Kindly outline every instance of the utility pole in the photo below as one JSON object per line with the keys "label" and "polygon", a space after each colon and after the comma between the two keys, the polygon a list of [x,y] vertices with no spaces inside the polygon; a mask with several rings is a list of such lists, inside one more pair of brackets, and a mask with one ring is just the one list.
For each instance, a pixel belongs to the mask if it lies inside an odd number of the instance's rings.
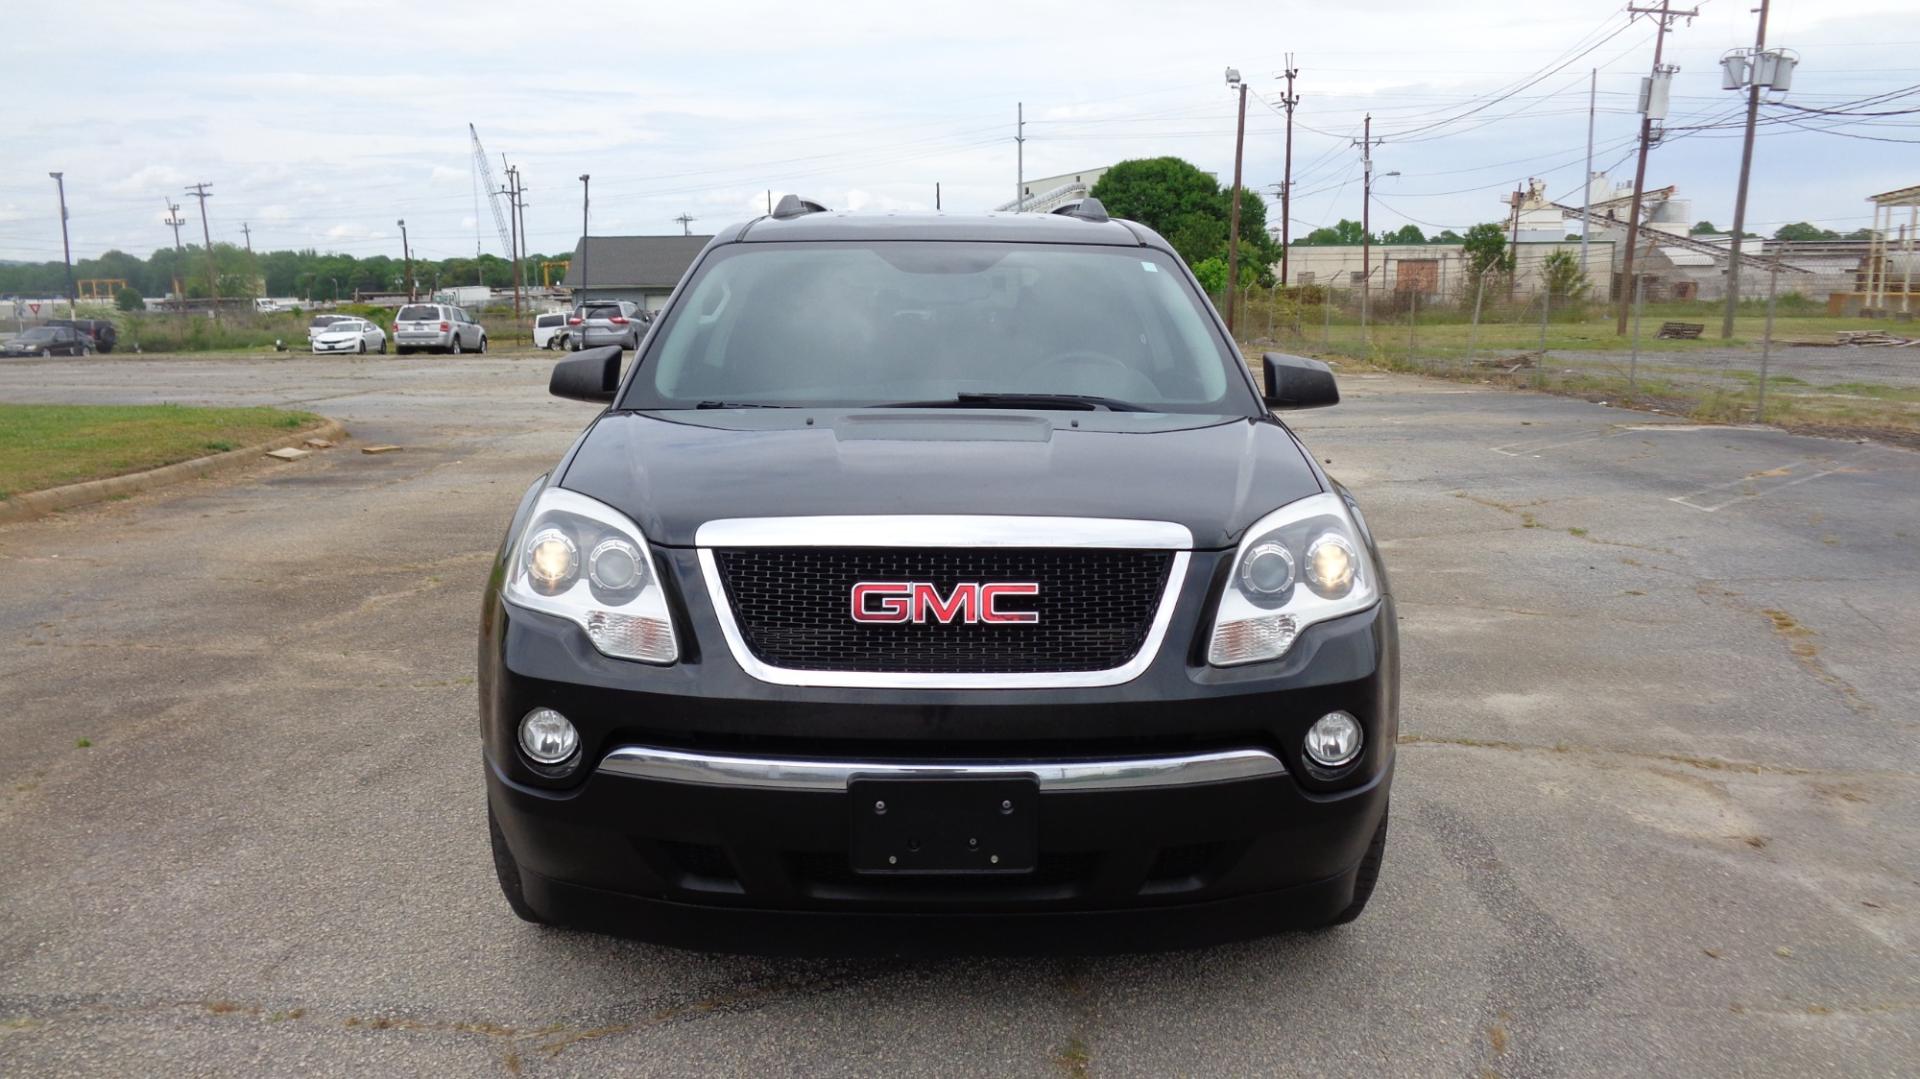
{"label": "utility pole", "polygon": [[1017,169],[1015,213],[1024,210],[1025,191],[1024,186],[1024,119],[1023,102],[1018,102],[1017,107],[1016,138]]}
{"label": "utility pole", "polygon": [[940,182],[936,181],[936,211],[941,210],[941,187]]}
{"label": "utility pole", "polygon": [[246,250],[250,257],[253,253],[253,249],[251,248],[250,229],[249,223],[243,221],[242,231],[245,241]]}
{"label": "utility pole", "polygon": [[203,238],[208,274],[210,307],[213,319],[218,322],[218,299],[217,275],[211,242],[206,207],[206,199],[210,197],[210,183],[200,182],[187,189],[186,193],[198,199],[203,228]]}
{"label": "utility pole", "polygon": [[1643,203],[1646,170],[1656,110],[1664,120],[1665,110],[1664,101],[1655,101],[1661,94],[1664,79],[1672,73],[1662,68],[1663,42],[1674,19],[1682,17],[1690,19],[1697,15],[1697,7],[1683,12],[1671,10],[1671,0],[1662,0],[1659,8],[1628,6],[1629,17],[1641,14],[1655,15],[1659,20],[1655,41],[1655,49],[1646,102],[1642,117],[1635,179],[1629,216],[1622,293],[1618,307],[1616,335],[1626,335],[1629,309],[1632,303],[1635,255]]}
{"label": "utility pole", "polygon": [[698,219],[687,212],[685,212],[673,219],[683,225],[683,236],[691,236],[690,226],[691,222]]}
{"label": "utility pole", "polygon": [[517,229],[519,254],[514,269],[516,297],[516,314],[518,314],[521,292],[529,287],[530,255],[529,244],[524,214],[527,203],[525,195],[528,190],[516,166],[515,179],[515,217]]}
{"label": "utility pole", "polygon": [[402,233],[403,245],[403,256],[405,267],[405,277],[408,301],[412,302],[417,299],[411,262],[410,250],[404,218],[396,221]]}
{"label": "utility pole", "polygon": [[1238,89],[1238,116],[1236,133],[1234,177],[1231,199],[1228,244],[1228,285],[1226,301],[1226,322],[1230,335],[1234,329],[1238,268],[1238,245],[1246,103],[1248,87],[1235,68],[1226,68],[1226,85]]}
{"label": "utility pole", "polygon": [[[1764,85],[1757,69],[1764,53],[1770,0],[1760,0],[1757,29],[1749,85],[1742,158],[1739,175],[1727,275],[1727,295],[1720,336],[1725,340],[1732,336],[1739,295],[1739,281],[1742,240],[1758,109]],[[1776,249],[1776,264],[1779,253]]]}
{"label": "utility pole", "polygon": [[69,318],[75,317],[77,312],[76,295],[68,230],[68,213],[64,199],[64,172],[49,172],[49,176],[55,180],[58,192],[63,244],[63,253],[66,269],[67,295],[69,302]]}
{"label": "utility pole", "polygon": [[180,278],[180,267],[185,258],[180,240],[180,228],[187,223],[178,215],[179,205],[163,199],[169,211],[169,217],[162,222],[172,228],[176,253],[172,276],[173,292],[176,302],[183,302],[184,298]]}
{"label": "utility pole", "polygon": [[582,230],[580,244],[580,258],[581,266],[580,283],[576,290],[576,306],[583,300],[588,281],[588,248],[590,174],[581,174],[579,178],[583,185],[582,218]]}
{"label": "utility pole", "polygon": [[1586,161],[1583,183],[1580,266],[1583,277],[1587,274],[1591,202],[1593,141],[1594,136],[1597,90],[1597,68],[1593,68],[1590,74],[1589,120],[1587,136]]}
{"label": "utility pole", "polygon": [[1365,116],[1361,143],[1363,171],[1363,259],[1361,313],[1361,325],[1364,331],[1368,320],[1370,297],[1370,214],[1372,169],[1371,148],[1375,143],[1370,134],[1371,117],[1369,113]]}
{"label": "utility pole", "polygon": [[508,197],[511,271],[514,289],[514,312],[516,320],[521,314],[522,282],[521,261],[524,238],[521,211],[524,206],[518,168],[509,165],[505,170],[510,183],[501,190]]}
{"label": "utility pole", "polygon": [[1508,273],[1508,300],[1513,300],[1516,290],[1519,266],[1517,247],[1521,205],[1524,200],[1523,189],[1517,184],[1512,196],[1511,233],[1508,250],[1508,259],[1512,265]]}
{"label": "utility pole", "polygon": [[1287,82],[1287,91],[1282,100],[1286,115],[1286,126],[1283,182],[1281,188],[1281,261],[1280,284],[1285,287],[1288,283],[1288,268],[1290,233],[1291,153],[1294,108],[1300,99],[1294,92],[1294,80],[1298,71],[1293,65],[1292,54],[1286,54],[1284,77]]}
{"label": "utility pole", "polygon": [[509,252],[510,272],[515,291],[515,318],[520,316],[520,302],[518,270],[520,249],[518,225],[516,178],[516,169],[510,165],[504,169],[508,183],[499,190],[508,198]]}

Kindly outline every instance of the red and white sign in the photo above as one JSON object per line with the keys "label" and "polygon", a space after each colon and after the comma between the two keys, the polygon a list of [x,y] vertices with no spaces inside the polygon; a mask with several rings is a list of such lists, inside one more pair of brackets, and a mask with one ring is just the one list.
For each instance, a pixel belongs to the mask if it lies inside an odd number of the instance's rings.
{"label": "red and white sign", "polygon": [[945,596],[932,582],[858,582],[851,589],[851,611],[853,620],[862,623],[926,623],[929,619],[942,623],[1032,624],[1040,621],[1038,611],[1000,610],[998,605],[1002,597],[1039,595],[1039,584],[1032,582],[959,582]]}
{"label": "red and white sign", "polygon": [[28,305],[31,313],[37,314],[40,307],[40,304],[36,302],[29,302]]}

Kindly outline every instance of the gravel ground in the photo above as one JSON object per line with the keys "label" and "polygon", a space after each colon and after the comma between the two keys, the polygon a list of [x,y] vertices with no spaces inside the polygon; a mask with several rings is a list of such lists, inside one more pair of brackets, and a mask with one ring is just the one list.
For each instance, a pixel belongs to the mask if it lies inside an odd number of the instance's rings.
{"label": "gravel ground", "polygon": [[1348,378],[1342,408],[1300,416],[1297,428],[1362,499],[1385,546],[1404,620],[1404,716],[1392,838],[1374,906],[1348,928],[1166,956],[924,962],[758,960],[689,954],[517,923],[499,898],[488,861],[473,696],[473,632],[488,559],[518,493],[562,452],[592,408],[545,397],[546,359],[109,360],[0,363],[0,400],[280,404],[346,419],[358,440],[405,447],[377,458],[348,447],[0,530],[0,1015],[0,1075],[753,1073],[760,1074],[1910,1074],[1919,1055],[1920,669],[1920,457],[1898,449],[1686,424],[1555,398],[1383,375]]}

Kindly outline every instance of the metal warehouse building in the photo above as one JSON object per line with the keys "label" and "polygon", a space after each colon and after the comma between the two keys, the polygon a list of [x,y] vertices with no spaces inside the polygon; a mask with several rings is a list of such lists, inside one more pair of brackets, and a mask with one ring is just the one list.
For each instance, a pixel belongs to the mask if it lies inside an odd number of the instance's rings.
{"label": "metal warehouse building", "polygon": [[563,284],[572,291],[576,300],[632,300],[650,310],[659,310],[711,236],[697,235],[644,235],[624,236],[583,237],[574,250]]}

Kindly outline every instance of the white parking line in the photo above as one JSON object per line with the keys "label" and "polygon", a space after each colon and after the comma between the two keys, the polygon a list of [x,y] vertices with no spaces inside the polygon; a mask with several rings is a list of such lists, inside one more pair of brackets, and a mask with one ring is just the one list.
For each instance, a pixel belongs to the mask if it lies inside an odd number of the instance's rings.
{"label": "white parking line", "polygon": [[1540,457],[1541,451],[1595,441],[1624,434],[1624,430],[1611,428],[1599,433],[1586,435],[1572,439],[1543,441],[1531,440],[1490,447],[1493,452],[1512,457]]}
{"label": "white parking line", "polygon": [[[1810,463],[1801,459],[1761,472],[1701,488],[1667,500],[1705,512],[1712,513],[1737,503],[1760,498],[1783,489],[1849,470],[1852,462],[1877,447],[1866,447],[1844,458],[1843,462],[1821,470],[1787,478],[1793,470]],[[1715,496],[1733,487],[1748,487],[1734,495],[1716,500],[1709,498],[1710,504],[1703,504],[1703,496]],[[1781,482],[1761,484],[1757,481],[1776,478]]]}

